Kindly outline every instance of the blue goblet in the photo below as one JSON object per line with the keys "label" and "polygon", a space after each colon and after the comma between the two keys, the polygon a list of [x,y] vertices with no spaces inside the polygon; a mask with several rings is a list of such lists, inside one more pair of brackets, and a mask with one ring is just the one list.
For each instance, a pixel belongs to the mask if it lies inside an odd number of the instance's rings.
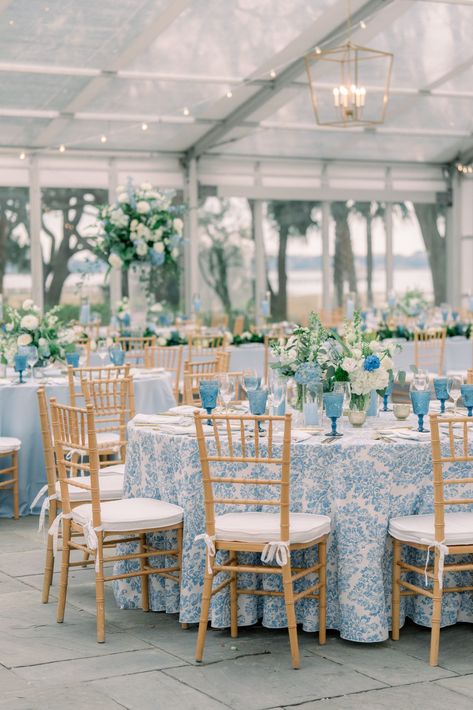
{"label": "blue goblet", "polygon": [[[218,381],[214,380],[201,380],[199,384],[199,388],[202,406],[206,410],[209,415],[211,415],[213,410],[216,406],[219,392],[219,388]],[[210,419],[206,422],[211,426],[211,421]]]}
{"label": "blue goblet", "polygon": [[19,385],[24,383],[23,377],[23,373],[27,367],[27,356],[18,353],[15,354],[13,359],[14,365],[14,370],[19,373]]}
{"label": "blue goblet", "polygon": [[80,353],[78,351],[66,353],[66,363],[74,368],[78,368],[79,366],[80,357]]}
{"label": "blue goblet", "polygon": [[330,392],[323,395],[324,406],[327,417],[331,419],[332,427],[331,432],[327,433],[326,436],[336,437],[344,435],[337,431],[337,419],[342,416],[343,410],[344,396],[344,392]]}
{"label": "blue goblet", "polygon": [[423,424],[424,416],[428,414],[431,394],[429,390],[416,391],[412,390],[410,394],[414,414],[418,415],[418,432],[425,432],[429,430],[424,429]]}
{"label": "blue goblet", "polygon": [[244,383],[248,396],[250,391],[255,391],[259,389],[261,385],[261,377],[253,376],[244,376]]}
{"label": "blue goblet", "polygon": [[383,407],[382,411],[387,412],[391,411],[388,407],[388,402],[393,390],[393,381],[391,381],[385,389],[383,395]]}
{"label": "blue goblet", "polygon": [[[247,395],[248,393],[249,406],[251,414],[256,416],[260,416],[265,414],[268,395],[268,391],[265,389],[254,389],[252,390],[248,390]],[[262,431],[260,422],[258,422],[258,427],[259,431]]]}
{"label": "blue goblet", "polygon": [[473,384],[463,384],[461,387],[461,395],[463,402],[464,406],[467,408],[468,416],[471,417],[473,413]]}
{"label": "blue goblet", "polygon": [[125,362],[125,352],[121,348],[117,347],[113,347],[109,349],[109,356],[111,361],[113,365],[118,366],[123,366]]}
{"label": "blue goblet", "polygon": [[448,378],[434,378],[434,387],[436,398],[440,401],[441,405],[440,413],[445,413],[445,403],[449,398],[451,382]]}

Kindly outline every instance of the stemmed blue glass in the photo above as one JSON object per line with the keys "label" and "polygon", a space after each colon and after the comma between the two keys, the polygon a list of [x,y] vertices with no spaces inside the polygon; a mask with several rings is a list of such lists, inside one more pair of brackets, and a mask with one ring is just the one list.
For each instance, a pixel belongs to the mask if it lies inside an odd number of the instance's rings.
{"label": "stemmed blue glass", "polygon": [[109,349],[109,356],[111,361],[113,365],[118,366],[123,366],[125,362],[125,351],[119,347],[115,346]]}
{"label": "stemmed blue glass", "polygon": [[383,395],[383,409],[380,411],[387,412],[391,411],[388,406],[389,397],[391,396],[393,389],[393,380],[390,380],[390,381],[388,385],[385,389]]}
{"label": "stemmed blue glass", "polygon": [[473,384],[463,384],[461,387],[461,395],[464,406],[467,408],[468,415],[470,418],[473,414]]}
{"label": "stemmed blue glass", "polygon": [[[247,394],[248,394],[249,405],[251,414],[258,416],[265,414],[268,395],[268,391],[265,389],[254,389],[252,390],[248,390]],[[259,431],[263,431],[262,430],[260,422],[258,422],[258,427]]]}
{"label": "stemmed blue glass", "polygon": [[436,398],[440,401],[441,405],[440,412],[441,414],[445,413],[445,403],[449,398],[451,386],[451,380],[448,378],[434,378],[434,387]]}
{"label": "stemmed blue glass", "polygon": [[13,361],[14,365],[14,370],[19,373],[19,385],[24,383],[23,377],[23,373],[27,367],[27,356],[22,354],[18,353],[14,355]]}
{"label": "stemmed blue glass", "polygon": [[80,353],[77,351],[73,352],[66,353],[66,363],[74,368],[78,368],[79,367],[80,359]]}
{"label": "stemmed blue glass", "polygon": [[[206,410],[209,415],[211,415],[213,410],[216,406],[219,392],[219,385],[217,380],[201,380],[199,384],[199,388],[202,406]],[[211,421],[210,419],[206,422],[211,426]]]}
{"label": "stemmed blue glass", "polygon": [[332,427],[331,432],[327,433],[326,436],[336,437],[344,435],[337,431],[337,419],[342,416],[343,410],[344,396],[343,392],[330,392],[323,395],[324,406],[327,417],[331,419]]}
{"label": "stemmed blue glass", "polygon": [[259,389],[261,385],[261,377],[256,376],[256,370],[252,369],[248,369],[243,372],[243,380],[246,392],[253,391]]}
{"label": "stemmed blue glass", "polygon": [[429,430],[424,429],[423,424],[424,416],[428,414],[431,395],[430,390],[424,390],[420,391],[416,390],[411,390],[410,395],[414,414],[418,415],[418,432],[425,432]]}

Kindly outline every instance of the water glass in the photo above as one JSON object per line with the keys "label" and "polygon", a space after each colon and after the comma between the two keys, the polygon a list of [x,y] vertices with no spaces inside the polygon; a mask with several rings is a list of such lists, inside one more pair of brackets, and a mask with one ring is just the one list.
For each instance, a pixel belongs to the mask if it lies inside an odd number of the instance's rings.
{"label": "water glass", "polygon": [[[217,380],[201,380],[199,384],[199,388],[202,406],[207,412],[210,415],[216,406],[219,392],[219,385]],[[212,421],[208,420],[208,424],[210,425]]]}
{"label": "water glass", "polygon": [[448,378],[434,378],[434,387],[436,398],[440,401],[441,405],[440,413],[445,413],[445,402],[449,399],[451,384],[451,380]]}
{"label": "water glass", "polygon": [[246,369],[243,373],[243,379],[245,388],[248,395],[250,391],[253,391],[259,389],[261,385],[261,377],[258,377],[255,369]]}
{"label": "water glass", "polygon": [[339,393],[343,394],[344,399],[343,404],[343,409],[348,408],[351,398],[351,387],[349,382],[345,382],[335,382],[333,388],[333,393]]}
{"label": "water glass", "polygon": [[286,387],[287,389],[286,381],[277,375],[275,374],[270,378],[269,389],[269,397],[272,413],[273,415],[282,416],[285,414],[286,397]]}
{"label": "water glass", "polygon": [[468,412],[468,416],[471,417],[473,413],[473,384],[462,384],[461,387],[461,395],[463,402],[464,406],[466,407]]}
{"label": "water glass", "polygon": [[118,366],[123,366],[125,363],[125,351],[118,346],[114,346],[109,349],[109,356],[111,361],[113,365]]}
{"label": "water glass", "polygon": [[235,382],[234,378],[227,373],[222,373],[219,377],[219,385],[220,397],[224,404],[226,412],[228,413],[228,406],[231,401],[235,399]]}
{"label": "water glass", "polygon": [[66,363],[74,368],[78,368],[79,367],[80,359],[80,353],[77,351],[72,352],[66,353]]}
{"label": "water glass", "polygon": [[463,381],[462,377],[456,375],[451,377],[450,396],[454,403],[453,413],[454,417],[457,413],[457,403],[459,398],[460,398]]}
{"label": "water glass", "polygon": [[19,347],[18,352],[21,355],[25,355],[27,359],[27,362],[30,367],[30,377],[32,381],[34,377],[34,367],[38,361],[38,349],[33,345],[29,345],[27,346],[23,346]]}
{"label": "water glass", "polygon": [[[265,414],[268,395],[268,391],[265,389],[258,389],[256,390],[249,390],[248,395],[249,405],[251,414],[256,416],[260,416]],[[259,431],[261,431],[261,425],[259,421],[258,426]]]}
{"label": "water glass", "polygon": [[424,416],[428,414],[431,395],[430,390],[425,390],[421,391],[415,390],[411,390],[410,395],[414,414],[418,415],[418,431],[423,432],[428,431],[423,426]]}
{"label": "water glass", "polygon": [[323,394],[323,401],[325,410],[327,417],[331,420],[332,426],[331,432],[325,435],[327,436],[335,437],[344,435],[337,431],[337,419],[342,416],[343,409],[344,395],[342,392],[331,392]]}
{"label": "water glass", "polygon": [[14,370],[19,373],[19,384],[24,384],[23,375],[24,370],[27,368],[27,356],[24,354],[16,353],[13,358]]}

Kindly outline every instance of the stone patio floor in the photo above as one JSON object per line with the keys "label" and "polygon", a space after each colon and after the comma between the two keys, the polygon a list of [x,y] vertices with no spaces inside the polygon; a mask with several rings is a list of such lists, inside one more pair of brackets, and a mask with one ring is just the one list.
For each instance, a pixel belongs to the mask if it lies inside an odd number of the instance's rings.
{"label": "stone patio floor", "polygon": [[0,521],[0,710],[72,709],[189,710],[277,710],[296,707],[301,710],[376,709],[399,707],[434,710],[473,710],[473,626],[462,624],[442,630],[440,667],[431,669],[427,662],[430,631],[410,624],[403,630],[400,641],[369,645],[341,641],[336,633],[330,633],[325,647],[318,646],[317,636],[300,632],[301,670],[291,670],[287,633],[255,627],[241,629],[239,639],[231,640],[228,631],[208,630],[205,664],[193,662],[196,627],[182,631],[175,616],[118,609],[115,605],[110,583],[107,587],[107,643],[100,645],[95,642],[94,589],[93,570],[80,568],[71,573],[65,623],[55,623],[56,576],[49,605],[40,604],[44,541],[37,531],[37,517]]}

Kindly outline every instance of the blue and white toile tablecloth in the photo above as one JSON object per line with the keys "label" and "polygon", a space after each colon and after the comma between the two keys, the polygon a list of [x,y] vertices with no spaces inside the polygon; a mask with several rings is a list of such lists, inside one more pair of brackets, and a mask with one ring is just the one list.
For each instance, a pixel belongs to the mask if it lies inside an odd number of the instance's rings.
{"label": "blue and white toile tablecloth", "polygon": [[[322,444],[319,436],[292,445],[291,482],[291,511],[327,514],[333,519],[328,551],[328,628],[339,630],[342,637],[351,641],[372,642],[386,640],[390,626],[391,545],[386,535],[390,517],[433,511],[430,437],[426,433],[421,441],[409,440],[387,442],[374,439],[374,428],[395,424],[391,414],[382,414],[367,427],[356,431],[346,424],[344,437],[335,443]],[[151,496],[179,504],[185,510],[182,591],[179,599],[177,585],[154,576],[150,577],[150,605],[154,611],[180,612],[180,622],[198,622],[206,550],[201,542],[194,543],[195,536],[204,531],[203,495],[197,443],[195,437],[164,434],[156,430],[134,426],[132,422],[129,426],[129,439],[125,480],[125,497]],[[239,597],[239,625],[250,625],[261,619],[266,627],[285,627],[286,619],[282,598]],[[472,594],[448,594],[444,603],[443,622],[446,626],[459,619],[473,621],[473,605]],[[120,608],[140,607],[140,578],[132,578],[114,582],[115,597]],[[426,599],[403,598],[403,612],[422,625],[430,625],[430,602]],[[297,604],[298,620],[307,632],[318,629],[318,601],[305,599]],[[211,620],[214,627],[230,626],[227,589],[212,598]],[[243,575],[239,584],[246,587],[256,583],[255,575]],[[258,577],[258,584],[280,584],[274,576]],[[422,566],[426,557],[416,551],[416,562]],[[315,553],[296,553],[307,558]],[[173,545],[168,536],[164,544]],[[154,559],[152,564],[160,564],[160,559]]]}

